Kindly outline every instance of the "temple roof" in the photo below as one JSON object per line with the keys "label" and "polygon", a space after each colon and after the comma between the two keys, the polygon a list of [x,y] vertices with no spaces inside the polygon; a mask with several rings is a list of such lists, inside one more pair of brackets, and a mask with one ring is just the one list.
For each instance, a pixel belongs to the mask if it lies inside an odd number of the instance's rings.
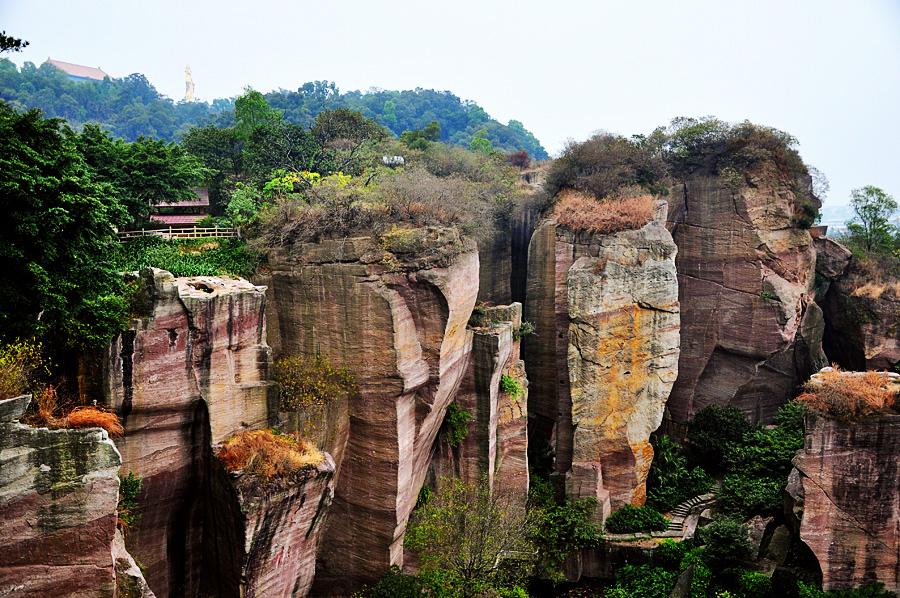
{"label": "temple roof", "polygon": [[46,62],[67,74],[71,76],[76,77],[103,81],[108,75],[98,67],[90,67],[48,58]]}

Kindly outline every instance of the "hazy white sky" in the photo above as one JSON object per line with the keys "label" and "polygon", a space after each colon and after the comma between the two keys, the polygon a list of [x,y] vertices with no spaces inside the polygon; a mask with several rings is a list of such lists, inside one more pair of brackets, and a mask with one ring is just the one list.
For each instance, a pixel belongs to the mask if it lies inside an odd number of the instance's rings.
{"label": "hazy white sky", "polygon": [[32,42],[24,53],[10,57],[16,62],[42,62],[49,57],[100,67],[114,77],[143,72],[160,91],[178,100],[184,94],[184,65],[191,65],[200,99],[237,95],[246,84],[265,92],[277,88],[295,89],[306,80],[333,80],[342,90],[435,88],[476,101],[498,120],[520,119],[554,154],[571,138],[582,139],[599,129],[626,134],[646,132],[676,116],[714,115],[731,121],[747,119],[787,130],[800,140],[802,156],[830,178],[829,204],[845,204],[851,188],[874,183],[900,199],[900,0],[814,0],[502,1],[404,2],[344,1],[152,1],[0,0],[0,28]]}

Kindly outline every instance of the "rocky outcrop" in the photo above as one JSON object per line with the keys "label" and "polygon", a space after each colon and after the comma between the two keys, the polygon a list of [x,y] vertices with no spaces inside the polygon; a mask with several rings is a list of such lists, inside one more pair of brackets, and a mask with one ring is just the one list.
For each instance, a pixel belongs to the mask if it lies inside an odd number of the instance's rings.
{"label": "rocky outcrop", "polygon": [[[872,581],[881,581],[891,591],[900,591],[900,460],[900,413],[885,413],[852,422],[840,421],[826,416],[813,414],[807,415],[805,447],[794,458],[794,469],[789,478],[788,488],[793,514],[799,521],[799,537],[814,553],[821,568],[824,589],[848,588]],[[900,376],[895,375],[895,385],[900,386]]]}
{"label": "rocky outcrop", "polygon": [[336,489],[319,560],[313,594],[341,594],[379,577],[393,564],[402,565],[404,530],[428,469],[434,441],[464,373],[472,337],[466,326],[476,299],[478,284],[478,257],[474,244],[460,237],[454,229],[393,230],[381,238],[352,238],[291,247],[269,254],[270,320],[271,340],[278,355],[325,355],[336,365],[348,367],[356,379],[360,394],[348,403],[345,421],[335,417],[335,430],[325,435],[335,459]]}
{"label": "rocky outcrop", "polygon": [[[507,306],[478,306],[469,323],[473,340],[467,368],[454,402],[470,416],[465,437],[458,446],[453,446],[444,438],[439,444],[437,453],[432,463],[435,484],[443,477],[456,477],[469,484],[479,484],[485,478],[493,490],[507,495],[511,503],[524,505],[529,488],[527,449],[527,382],[520,354],[519,330],[522,322],[522,306],[518,302]],[[501,387],[502,376],[507,376],[521,391],[504,392]]]}
{"label": "rocky outcrop", "polygon": [[710,404],[727,404],[740,408],[755,422],[771,420],[779,405],[792,396],[797,386],[825,363],[821,345],[823,326],[821,311],[813,301],[816,256],[810,233],[796,224],[801,201],[794,193],[792,183],[766,170],[751,177],[752,184],[736,185],[722,177],[703,174],[691,175],[671,190],[668,223],[678,249],[677,266],[681,306],[681,350],[678,376],[666,410],[673,425],[684,424],[700,409]]}
{"label": "rocky outcrop", "polygon": [[[593,496],[603,505],[641,504],[645,499],[645,480],[653,454],[648,437],[660,424],[668,394],[677,374],[679,338],[679,307],[675,265],[675,245],[663,224],[666,203],[658,202],[656,218],[642,228],[608,235],[574,233],[547,219],[536,228],[529,252],[529,279],[525,319],[535,322],[537,334],[526,340],[526,364],[531,382],[530,411],[531,439],[556,452],[555,472],[566,477],[567,494],[578,497]],[[601,518],[609,507],[599,509]]]}
{"label": "rocky outcrop", "polygon": [[825,237],[816,239],[818,287],[818,299],[825,318],[824,348],[829,360],[851,370],[894,370],[900,366],[900,278],[896,271],[896,261],[886,257],[884,264],[860,260],[852,256],[851,252],[832,239]]}
{"label": "rocky outcrop", "polygon": [[208,533],[215,534],[217,546],[233,548],[217,554],[218,559],[227,563],[221,570],[223,575],[215,588],[217,595],[239,595],[247,598],[308,596],[315,576],[316,556],[333,494],[334,461],[326,452],[324,461],[317,466],[304,469],[287,480],[263,481],[253,475],[241,473],[224,474],[216,478],[216,496],[220,518]]}
{"label": "rocky outcrop", "polygon": [[267,382],[270,354],[265,338],[265,290],[240,279],[209,277],[174,278],[170,273],[156,269],[143,271],[139,279],[144,291],[144,315],[133,320],[128,331],[119,336],[110,347],[106,368],[107,401],[121,416],[126,435],[116,442],[122,457],[122,472],[132,472],[143,478],[139,502],[139,517],[125,538],[130,552],[144,566],[148,583],[157,595],[196,595],[204,585],[203,575],[215,578],[219,569],[214,563],[204,567],[203,526],[213,507],[209,502],[211,445],[242,429],[262,427],[269,421],[271,384]]}
{"label": "rocky outcrop", "polygon": [[30,402],[29,396],[0,401],[0,555],[0,596],[113,596],[117,577],[112,546],[116,533],[120,454],[103,429],[80,430],[36,428],[18,422]]}

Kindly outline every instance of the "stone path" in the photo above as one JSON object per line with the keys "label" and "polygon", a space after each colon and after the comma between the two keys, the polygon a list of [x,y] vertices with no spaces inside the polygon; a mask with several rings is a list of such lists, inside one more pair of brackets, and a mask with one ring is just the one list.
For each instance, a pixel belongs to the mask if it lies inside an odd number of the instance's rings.
{"label": "stone path", "polygon": [[652,538],[676,538],[687,539],[692,537],[699,521],[700,514],[707,508],[714,504],[715,500],[714,488],[711,492],[693,497],[675,507],[670,514],[670,520],[666,530],[657,532],[624,534],[606,534],[606,540],[611,541],[623,541],[628,542]]}

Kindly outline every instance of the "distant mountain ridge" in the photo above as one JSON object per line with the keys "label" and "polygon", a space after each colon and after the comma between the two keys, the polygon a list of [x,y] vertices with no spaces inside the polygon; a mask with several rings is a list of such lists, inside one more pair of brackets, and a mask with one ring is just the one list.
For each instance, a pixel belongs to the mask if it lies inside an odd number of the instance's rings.
{"label": "distant mountain ridge", "polygon": [[[20,109],[39,108],[48,116],[65,118],[77,127],[87,122],[97,122],[117,136],[130,140],[143,136],[174,140],[192,126],[211,124],[227,125],[232,122],[234,98],[215,99],[211,102],[176,102],[160,94],[144,75],[137,73],[124,77],[100,82],[71,80],[61,71],[48,64],[38,66],[27,61],[20,69],[6,58],[0,61],[0,99]],[[264,94],[271,105],[283,111],[287,121],[309,126],[320,111],[337,108],[351,108],[380,123],[397,135],[404,131],[422,128],[435,119],[440,125],[442,141],[467,146],[476,135],[487,138],[495,149],[506,151],[526,150],[535,159],[546,159],[548,154],[537,138],[518,121],[512,120],[505,125],[495,120],[475,102],[465,101],[450,92],[421,89],[398,91],[342,92],[331,82],[317,81],[303,84],[295,91],[279,90]]]}

